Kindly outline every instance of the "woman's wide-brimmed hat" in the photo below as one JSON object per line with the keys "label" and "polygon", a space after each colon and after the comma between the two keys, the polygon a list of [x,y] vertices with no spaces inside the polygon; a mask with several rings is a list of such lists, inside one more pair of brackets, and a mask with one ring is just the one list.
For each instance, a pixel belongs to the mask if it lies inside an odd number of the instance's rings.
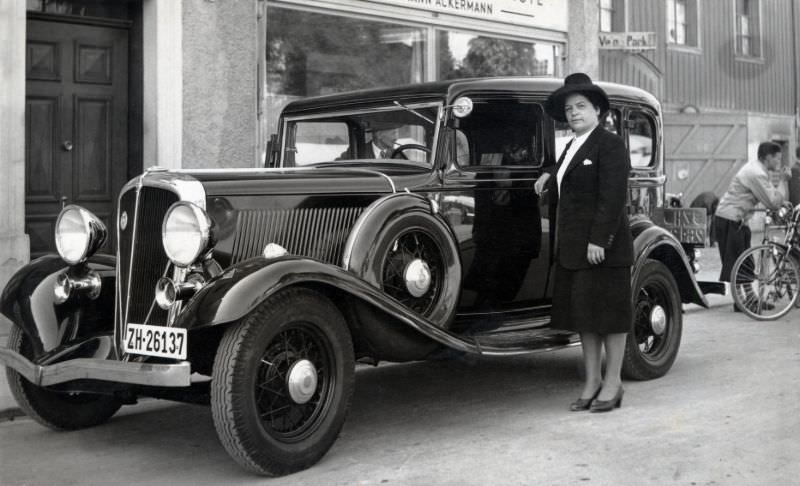
{"label": "woman's wide-brimmed hat", "polygon": [[570,94],[579,93],[585,96],[600,109],[601,115],[609,109],[609,103],[608,98],[604,90],[593,83],[591,79],[586,73],[572,73],[564,79],[564,85],[559,88],[548,97],[545,103],[545,109],[550,116],[558,121],[565,122],[566,118],[564,108],[566,99]]}

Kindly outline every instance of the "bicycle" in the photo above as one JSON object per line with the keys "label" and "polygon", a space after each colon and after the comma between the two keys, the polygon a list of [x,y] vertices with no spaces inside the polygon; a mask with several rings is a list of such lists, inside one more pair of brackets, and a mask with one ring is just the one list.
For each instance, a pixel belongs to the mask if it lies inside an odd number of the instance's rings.
{"label": "bicycle", "polygon": [[[797,302],[800,289],[800,203],[793,208],[789,206],[783,206],[776,211],[767,211],[765,222],[765,236],[761,245],[750,248],[741,254],[732,267],[731,276],[731,287],[734,303],[748,316],[757,320],[773,320],[785,316]],[[769,238],[769,232],[776,230],[785,230],[782,237]]]}

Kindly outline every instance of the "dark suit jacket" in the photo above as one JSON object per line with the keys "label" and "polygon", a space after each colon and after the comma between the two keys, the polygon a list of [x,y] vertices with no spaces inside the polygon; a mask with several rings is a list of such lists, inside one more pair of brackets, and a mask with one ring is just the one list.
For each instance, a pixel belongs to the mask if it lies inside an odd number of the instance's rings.
{"label": "dark suit jacket", "polygon": [[576,270],[593,267],[587,260],[587,247],[590,242],[605,248],[605,259],[599,266],[616,267],[633,265],[633,248],[626,208],[629,172],[631,168],[629,154],[622,138],[598,126],[592,132],[570,162],[562,181],[560,195],[557,186],[556,176],[559,165],[548,168],[551,176],[547,187],[551,196],[550,211],[551,222],[555,218],[557,244],[556,257],[564,268]]}

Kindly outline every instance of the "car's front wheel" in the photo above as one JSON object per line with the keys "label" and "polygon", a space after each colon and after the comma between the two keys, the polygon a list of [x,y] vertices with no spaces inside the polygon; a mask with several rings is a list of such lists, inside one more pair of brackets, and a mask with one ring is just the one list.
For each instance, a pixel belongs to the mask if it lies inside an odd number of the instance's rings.
{"label": "car's front wheel", "polygon": [[[11,368],[7,368],[6,372],[10,391],[24,413],[44,426],[57,430],[77,430],[101,424],[110,419],[121,408],[121,402],[112,396],[104,394],[60,392],[35,385]],[[33,346],[28,337],[18,326],[12,326],[8,339],[8,347],[29,359],[34,357]]]}
{"label": "car's front wheel", "polygon": [[216,430],[225,449],[243,467],[256,473],[274,476],[287,474],[310,467],[326,453],[338,436],[348,411],[354,387],[354,355],[349,329],[340,312],[327,297],[311,289],[297,288],[283,291],[268,299],[246,317],[226,331],[217,351],[212,379],[211,397],[212,413]]}
{"label": "car's front wheel", "polygon": [[680,345],[682,330],[681,298],[677,284],[671,272],[663,263],[653,260],[648,260],[641,269],[632,287],[633,322],[631,331],[628,335],[622,373],[629,379],[644,380],[657,378],[666,374],[676,359]]}

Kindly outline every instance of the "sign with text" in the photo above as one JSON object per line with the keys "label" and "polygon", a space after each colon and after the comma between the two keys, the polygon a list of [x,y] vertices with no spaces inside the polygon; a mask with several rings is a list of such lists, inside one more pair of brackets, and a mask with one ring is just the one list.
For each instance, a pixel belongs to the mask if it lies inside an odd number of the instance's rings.
{"label": "sign with text", "polygon": [[704,245],[707,234],[707,214],[705,208],[659,208],[652,214],[652,219],[654,223],[670,231],[677,239],[683,243],[687,243]]}
{"label": "sign with text", "polygon": [[599,49],[630,50],[651,50],[656,48],[656,36],[655,32],[604,32],[599,34]]}
{"label": "sign with text", "polygon": [[562,31],[567,32],[567,2],[562,0],[370,0],[373,2],[397,5],[431,12],[439,14],[447,14],[472,17],[486,20],[497,21],[532,27]]}

